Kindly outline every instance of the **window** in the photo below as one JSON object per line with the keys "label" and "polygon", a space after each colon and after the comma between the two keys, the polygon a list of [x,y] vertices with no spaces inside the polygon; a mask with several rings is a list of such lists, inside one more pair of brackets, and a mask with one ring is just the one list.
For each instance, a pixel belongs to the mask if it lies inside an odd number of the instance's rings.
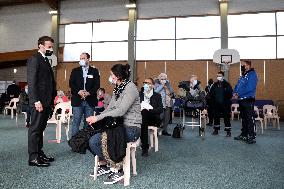
{"label": "window", "polygon": [[280,36],[282,37],[278,37],[277,46],[277,58],[284,58],[284,36]]}
{"label": "window", "polygon": [[137,41],[136,44],[136,59],[139,60],[174,60],[175,58],[175,44],[174,40],[159,40],[157,41]]}
{"label": "window", "polygon": [[277,34],[280,35],[284,35],[284,12],[277,12]]}
{"label": "window", "polygon": [[128,40],[128,21],[119,21],[115,22],[107,22],[93,23],[93,37],[92,41],[94,42],[101,41],[119,41]]}
{"label": "window", "polygon": [[251,14],[233,15],[229,15],[228,18],[228,31],[229,37],[236,36],[257,36],[270,35],[274,35],[276,34],[275,27],[275,14],[273,13],[260,13],[258,14]]}
{"label": "window", "polygon": [[91,54],[91,43],[77,43],[73,44],[65,44],[64,49],[64,61],[79,61],[80,59],[80,55],[82,52],[86,52],[90,54]]}
{"label": "window", "polygon": [[248,38],[229,38],[229,48],[232,49],[237,49],[240,54],[240,58],[243,59],[247,58],[254,59],[275,59],[276,57],[276,37],[250,37]]}
{"label": "window", "polygon": [[171,18],[167,19],[160,19],[142,20],[138,20],[137,23],[137,40],[141,40],[158,39],[174,39],[175,37],[175,20],[174,18]]}
{"label": "window", "polygon": [[213,57],[214,52],[219,49],[220,49],[220,39],[218,38],[216,39],[195,39],[181,40],[177,40],[177,44],[176,53],[177,51],[176,58],[178,60],[185,60],[204,59],[212,59]]}
{"label": "window", "polygon": [[92,60],[95,61],[110,61],[127,60],[128,58],[128,43],[126,42],[107,42],[103,43],[93,43],[92,46]]}
{"label": "window", "polygon": [[184,38],[201,38],[216,37],[220,37],[220,17],[218,16],[206,16],[202,17],[194,17],[180,18],[176,18],[176,33],[177,39]]}
{"label": "window", "polygon": [[66,25],[65,28],[65,43],[80,42],[91,42],[92,38],[92,23],[87,23],[85,24],[74,24]]}

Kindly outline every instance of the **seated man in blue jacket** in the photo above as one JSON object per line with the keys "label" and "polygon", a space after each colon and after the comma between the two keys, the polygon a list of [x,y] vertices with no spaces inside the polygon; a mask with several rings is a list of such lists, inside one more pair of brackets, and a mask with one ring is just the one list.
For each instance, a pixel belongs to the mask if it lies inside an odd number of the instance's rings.
{"label": "seated man in blue jacket", "polygon": [[235,87],[233,94],[233,99],[238,99],[240,111],[240,115],[242,120],[242,131],[240,135],[234,138],[236,140],[240,140],[244,141],[249,144],[253,144],[256,143],[256,134],[255,132],[256,128],[254,116],[254,105],[256,93],[256,88],[258,80],[257,75],[255,71],[251,66],[251,61],[242,61],[241,72],[242,70],[242,75],[239,79],[238,82]]}
{"label": "seated man in blue jacket", "polygon": [[[141,137],[140,135],[142,146],[141,144],[142,150],[142,156],[147,157],[148,155],[149,144],[148,143],[148,126],[155,126],[159,127],[161,123],[161,120],[160,115],[163,111],[163,109],[162,98],[160,94],[155,92],[153,88],[154,88],[154,82],[152,78],[148,78],[142,83],[144,84],[140,92],[140,96],[142,120],[141,131]],[[148,107],[145,105],[149,105]]]}

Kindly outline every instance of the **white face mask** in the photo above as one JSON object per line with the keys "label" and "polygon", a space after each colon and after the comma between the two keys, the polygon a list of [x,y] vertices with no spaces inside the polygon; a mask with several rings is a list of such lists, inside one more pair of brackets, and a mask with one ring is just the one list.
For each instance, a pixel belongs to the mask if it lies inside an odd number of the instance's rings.
{"label": "white face mask", "polygon": [[223,77],[219,76],[217,78],[218,81],[223,81]]}
{"label": "white face mask", "polygon": [[28,88],[25,88],[25,91],[27,95],[28,93]]}
{"label": "white face mask", "polygon": [[85,60],[80,60],[79,62],[80,66],[85,67],[87,66],[87,64]]}
{"label": "white face mask", "polygon": [[197,83],[197,80],[194,80],[192,84],[193,84],[194,87]]}
{"label": "white face mask", "polygon": [[112,79],[111,75],[110,77],[109,75],[109,80],[110,84],[116,85],[116,83],[117,81]]}

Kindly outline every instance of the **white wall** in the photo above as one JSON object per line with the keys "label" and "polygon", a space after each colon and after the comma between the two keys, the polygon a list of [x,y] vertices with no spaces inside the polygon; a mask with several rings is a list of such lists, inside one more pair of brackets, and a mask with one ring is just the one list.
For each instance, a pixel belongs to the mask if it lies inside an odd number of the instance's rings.
{"label": "white wall", "polygon": [[128,19],[128,11],[126,7],[125,9],[125,0],[79,0],[70,0],[66,1],[62,1],[61,4],[61,23],[80,22],[92,21],[101,20],[109,20]]}
{"label": "white wall", "polygon": [[46,4],[42,3],[38,3],[40,4],[35,4],[14,6],[4,7],[0,8],[0,45],[0,53],[5,52],[9,52],[27,50],[33,49],[37,48],[37,41],[40,36],[47,35],[51,35],[51,17],[48,12],[50,8]]}

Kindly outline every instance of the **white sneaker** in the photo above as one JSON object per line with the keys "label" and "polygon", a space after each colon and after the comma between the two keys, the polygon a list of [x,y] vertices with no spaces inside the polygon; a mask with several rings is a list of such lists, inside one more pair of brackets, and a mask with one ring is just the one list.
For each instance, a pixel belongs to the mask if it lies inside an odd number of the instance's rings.
{"label": "white sneaker", "polygon": [[110,174],[111,175],[107,178],[108,179],[104,181],[104,184],[114,184],[118,182],[124,178],[124,176],[123,172],[116,172],[118,173],[114,173]]}

